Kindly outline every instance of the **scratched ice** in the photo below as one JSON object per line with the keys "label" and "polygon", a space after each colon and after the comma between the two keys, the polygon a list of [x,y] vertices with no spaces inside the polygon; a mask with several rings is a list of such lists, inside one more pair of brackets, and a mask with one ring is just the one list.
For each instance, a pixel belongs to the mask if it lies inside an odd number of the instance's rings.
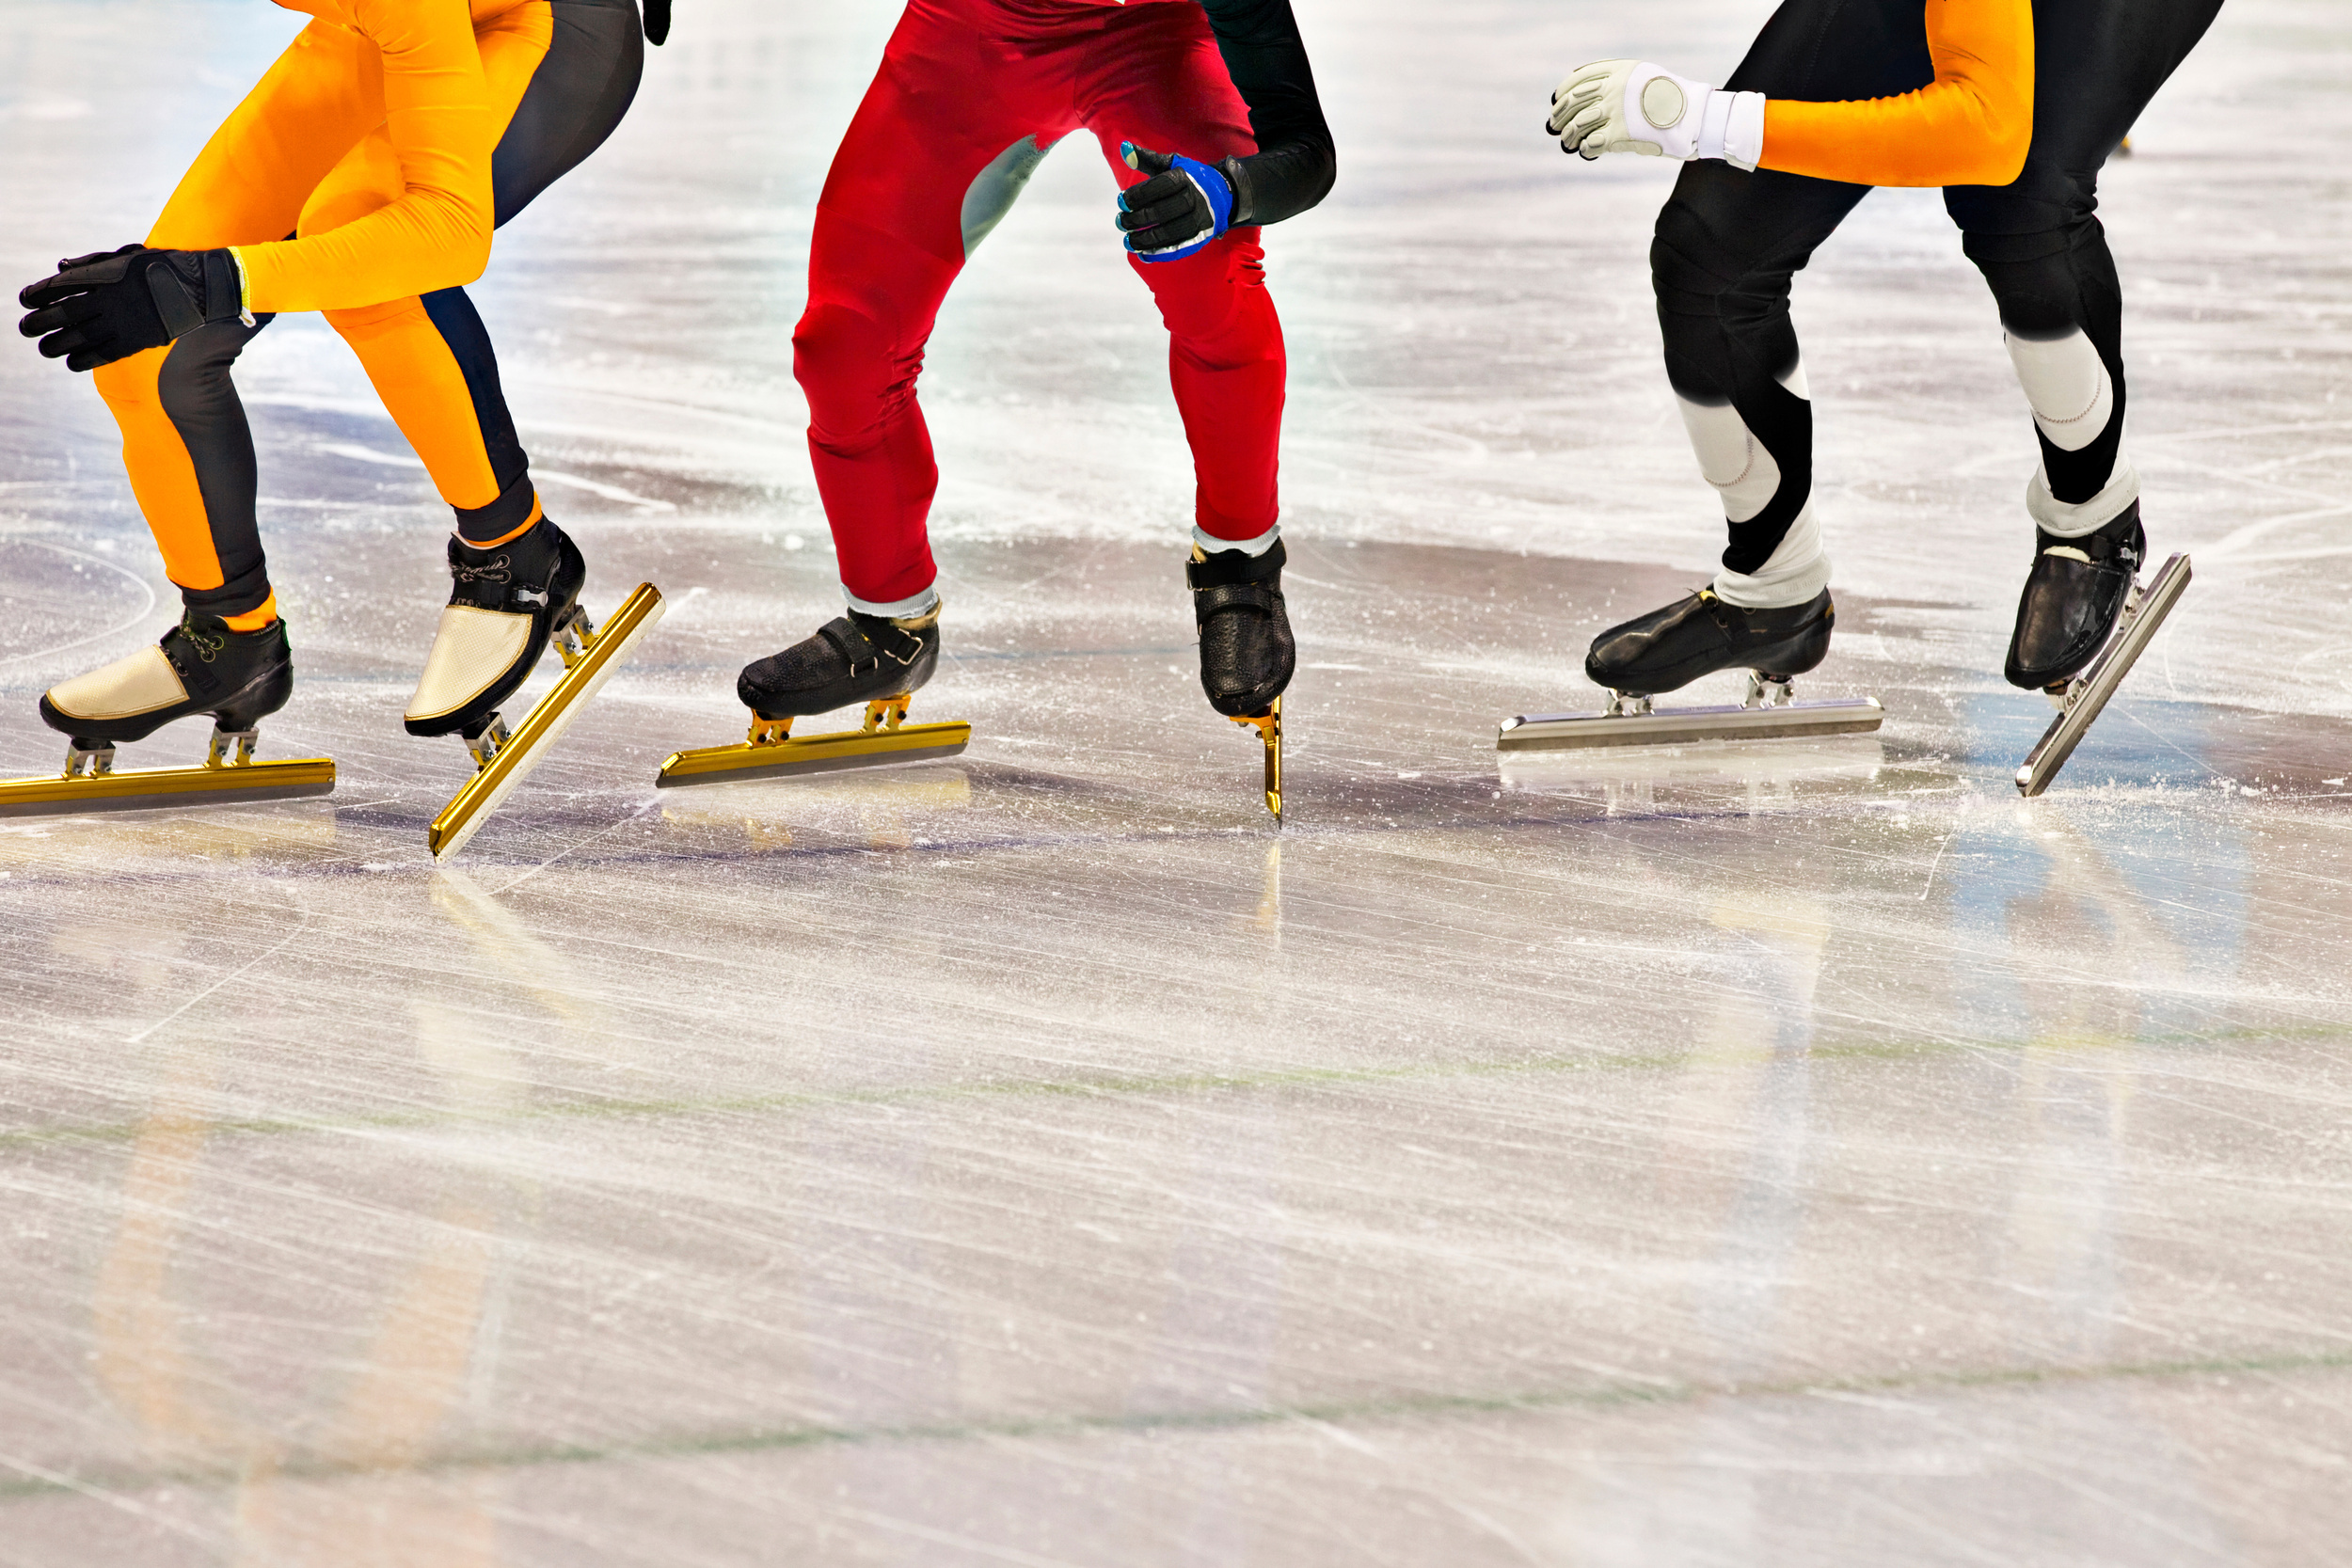
{"label": "scratched ice", "polygon": [[[263,753],[335,755],[343,783],[322,802],[10,824],[0,834],[0,1561],[8,1564],[1597,1564],[2323,1563],[2352,1535],[2352,1156],[2344,1128],[2352,1004],[2352,633],[2345,629],[2352,43],[2335,0],[2235,0],[2106,181],[2129,301],[2134,438],[2156,547],[2195,553],[2197,586],[2052,794],[2025,804],[2006,780],[2047,712],[1999,682],[2032,446],[1986,296],[1931,193],[1874,195],[1799,285],[1842,629],[1810,694],[1876,693],[1890,714],[1880,738],[1500,767],[1499,717],[1594,702],[1576,667],[1593,631],[1700,579],[1719,537],[1660,375],[1643,260],[1669,168],[1567,164],[1536,130],[1545,91],[1578,60],[1633,51],[1720,79],[1765,7],[1297,0],[1343,151],[1332,202],[1268,236],[1294,361],[1286,480],[1303,668],[1291,698],[1290,826],[1277,838],[1257,803],[1252,743],[1201,704],[1177,556],[1190,492],[1152,308],[1113,250],[1100,159],[1064,148],[979,255],[946,313],[924,386],[946,475],[937,509],[952,656],[914,715],[976,724],[966,757],[900,773],[654,794],[663,755],[740,735],[732,673],[835,610],[788,361],[812,202],[894,8],[689,0],[614,142],[506,234],[479,297],[550,503],[589,550],[596,609],[648,577],[673,615],[452,874],[430,869],[421,831],[467,765],[397,722],[440,599],[442,512],[339,341],[313,320],[280,320],[247,356],[269,537],[303,683]],[[1,277],[139,233],[189,155],[299,20],[251,0],[13,0],[0,50]],[[19,345],[0,356],[0,766],[55,768],[36,693],[159,632],[169,599],[92,391]],[[124,765],[187,763],[201,737],[167,732]]]}

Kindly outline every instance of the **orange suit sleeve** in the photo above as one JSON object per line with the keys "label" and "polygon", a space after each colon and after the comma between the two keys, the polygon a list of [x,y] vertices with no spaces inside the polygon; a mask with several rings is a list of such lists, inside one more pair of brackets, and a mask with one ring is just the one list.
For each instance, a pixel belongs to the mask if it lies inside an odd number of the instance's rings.
{"label": "orange suit sleeve", "polygon": [[2021,173],[2032,135],[2035,63],[2032,0],[1925,0],[1926,33],[1936,77],[1932,85],[1895,98],[1831,103],[1768,100],[1760,166],[1839,182],[1889,186],[2004,185]]}
{"label": "orange suit sleeve", "polygon": [[367,306],[472,282],[487,266],[495,220],[491,166],[498,130],[467,0],[345,0],[345,15],[380,53],[385,127],[399,164],[403,192],[395,200],[338,228],[289,240],[237,247],[246,278],[246,306],[252,311],[303,311]]}

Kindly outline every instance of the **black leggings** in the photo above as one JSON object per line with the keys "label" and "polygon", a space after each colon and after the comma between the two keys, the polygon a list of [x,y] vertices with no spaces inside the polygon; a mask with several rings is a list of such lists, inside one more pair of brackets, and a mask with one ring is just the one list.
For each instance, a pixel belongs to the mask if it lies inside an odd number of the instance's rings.
{"label": "black leggings", "polygon": [[[2112,378],[2114,407],[2104,435],[2080,451],[2064,451],[2040,436],[2052,493],[2062,502],[2087,501],[2106,483],[2122,433],[2124,388],[2118,279],[2095,211],[2097,173],[2150,101],[2210,25],[2222,0],[2034,0],[2036,78],[2033,135],[2024,172],[2008,186],[1947,186],[1944,200],[2010,333],[2035,341],[2086,333]],[[1812,435],[1810,403],[1780,385],[1800,354],[1788,310],[1792,277],[1870,187],[1702,160],[1686,164],[1657,225],[1651,265],[1670,379],[1678,395],[1703,406],[1730,404],[1780,467],[1780,487],[1761,512],[1731,528],[1724,566],[1751,574],[1765,563],[1810,497]],[[1725,87],[1789,100],[1826,102],[1898,96],[1933,82],[1920,0],[1784,0]]]}
{"label": "black leggings", "polygon": [[[501,227],[603,143],[624,118],[640,82],[644,46],[635,0],[551,0],[552,39],[493,155],[495,220]],[[271,594],[256,516],[257,471],[251,433],[230,375],[239,354],[272,316],[261,314],[252,327],[230,321],[201,327],[175,341],[159,374],[158,394],[189,451],[224,580],[217,588],[183,589],[183,601],[211,614],[232,615],[259,609]],[[501,490],[492,504],[457,512],[459,532],[483,539],[500,538],[530,519],[536,497],[501,388],[487,329],[462,287],[424,294],[421,303],[463,373],[486,456]]]}

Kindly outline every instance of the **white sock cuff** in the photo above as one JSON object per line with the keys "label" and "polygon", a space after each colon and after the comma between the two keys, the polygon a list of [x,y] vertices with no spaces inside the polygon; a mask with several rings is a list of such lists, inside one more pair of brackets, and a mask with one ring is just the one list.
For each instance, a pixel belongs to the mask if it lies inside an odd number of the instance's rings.
{"label": "white sock cuff", "polygon": [[2075,504],[2058,501],[2050,490],[2044,470],[2039,465],[2028,482],[2026,507],[2035,523],[2046,533],[2065,539],[2088,535],[2120,516],[2140,495],[2139,477],[2128,458],[2119,451],[2115,468],[2107,484],[2090,499]]}
{"label": "white sock cuff", "polygon": [[1263,556],[1280,538],[1280,525],[1277,523],[1263,533],[1248,540],[1227,540],[1207,534],[1196,525],[1193,530],[1193,542],[1204,552],[1237,551],[1252,557]]}
{"label": "white sock cuff", "polygon": [[1819,520],[1808,501],[1767,562],[1754,575],[1720,570],[1711,585],[1716,595],[1727,603],[1749,609],[1788,608],[1806,603],[1829,586],[1831,563],[1823,548]]}
{"label": "white sock cuff", "polygon": [[842,590],[844,598],[850,609],[867,615],[884,618],[911,618],[928,613],[941,603],[935,586],[927,587],[914,595],[897,601],[882,603],[864,600],[855,595],[844,585]]}

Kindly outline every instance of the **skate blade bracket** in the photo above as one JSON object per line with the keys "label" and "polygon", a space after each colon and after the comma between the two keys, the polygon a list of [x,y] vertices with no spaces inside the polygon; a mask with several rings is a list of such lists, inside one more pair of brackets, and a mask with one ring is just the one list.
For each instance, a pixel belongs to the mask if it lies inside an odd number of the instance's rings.
{"label": "skate blade bracket", "polygon": [[905,725],[911,693],[869,702],[862,729],[795,737],[789,735],[792,719],[752,719],[748,739],[734,745],[675,752],[662,763],[655,781],[658,788],[791,777],[865,768],[912,764],[951,757],[965,751],[972,732],[969,722],[954,721]]}
{"label": "skate blade bracket", "polygon": [[1503,752],[1677,744],[1875,733],[1884,718],[1883,706],[1874,697],[1801,701],[1791,698],[1789,683],[1750,675],[1748,700],[1744,704],[1654,709],[1647,698],[1613,695],[1609,708],[1600,713],[1523,715],[1505,720],[1498,731],[1497,749]]}
{"label": "skate blade bracket", "polygon": [[477,771],[429,826],[426,843],[437,862],[451,859],[480,830],[509,792],[534,769],[590,699],[665,612],[664,601],[656,585],[642,582],[599,630],[593,627],[583,613],[559,629],[553,640],[567,667],[549,690],[508,735],[497,721],[479,741],[468,742],[477,758]]}
{"label": "skate blade bracket", "polygon": [[1277,695],[1264,714],[1230,717],[1234,724],[1256,730],[1263,747],[1263,797],[1265,805],[1279,829],[1283,821],[1281,697]]}
{"label": "skate blade bracket", "polygon": [[246,803],[330,795],[336,784],[336,764],[327,757],[254,761],[257,730],[225,731],[215,728],[210,738],[206,764],[193,768],[114,771],[115,747],[70,747],[66,766],[59,775],[0,783],[0,817],[162,809],[177,806]]}
{"label": "skate blade bracket", "polygon": [[2153,638],[2192,578],[2190,557],[2174,553],[2145,584],[2135,583],[2116,630],[2090,666],[2065,687],[2060,710],[2014,775],[2021,796],[2033,799],[2046,790]]}

